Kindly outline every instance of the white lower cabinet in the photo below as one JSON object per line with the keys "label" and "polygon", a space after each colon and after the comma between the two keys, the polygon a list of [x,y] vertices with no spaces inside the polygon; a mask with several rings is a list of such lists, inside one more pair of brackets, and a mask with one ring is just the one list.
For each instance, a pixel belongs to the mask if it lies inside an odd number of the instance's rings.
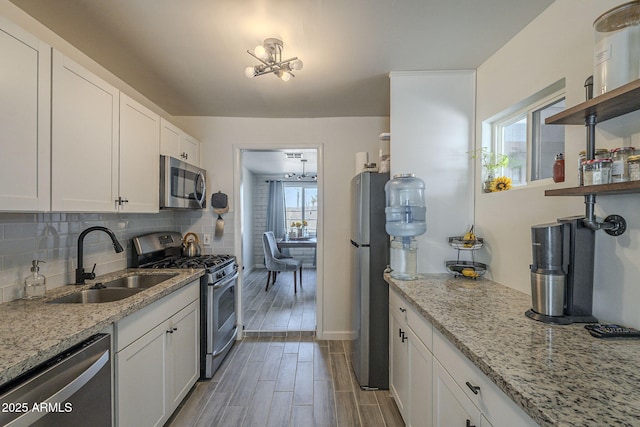
{"label": "white lower cabinet", "polygon": [[390,391],[403,418],[408,426],[409,396],[409,381],[410,377],[409,372],[408,345],[403,338],[403,334],[408,329],[404,321],[400,321],[394,309],[390,309],[390,313],[389,317],[390,323],[390,382],[389,380]]}
{"label": "white lower cabinet", "polygon": [[434,427],[479,427],[480,417],[480,412],[468,398],[441,364],[436,360],[433,365],[433,423]]}
{"label": "white lower cabinet", "polygon": [[390,304],[390,391],[398,407],[407,426],[460,427],[530,427],[538,425],[493,383],[470,361],[398,294],[391,289],[389,300]]}
{"label": "white lower cabinet", "polygon": [[199,377],[199,280],[116,323],[115,385],[117,425],[121,427],[137,426],[160,426],[165,423]]}
{"label": "white lower cabinet", "polygon": [[432,370],[433,356],[427,347],[431,341],[431,334],[424,331],[424,327],[417,322],[427,323],[423,320],[419,320],[411,308],[398,297],[392,294],[390,300],[390,391],[407,426],[418,427],[431,427],[432,399]]}
{"label": "white lower cabinet", "polygon": [[167,392],[167,377],[166,373],[167,357],[166,334],[164,325],[159,325],[126,348],[116,354],[117,389],[118,425],[123,427],[128,426],[151,426],[162,425],[164,420],[168,417],[165,396]]}

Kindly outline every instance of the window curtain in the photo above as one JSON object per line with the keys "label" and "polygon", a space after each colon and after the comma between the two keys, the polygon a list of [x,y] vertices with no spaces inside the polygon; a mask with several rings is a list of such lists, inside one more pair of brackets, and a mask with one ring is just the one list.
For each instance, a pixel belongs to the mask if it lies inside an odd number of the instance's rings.
{"label": "window curtain", "polygon": [[284,194],[284,185],[283,181],[269,181],[269,194],[266,224],[266,231],[272,231],[277,239],[284,237],[286,230],[285,205]]}

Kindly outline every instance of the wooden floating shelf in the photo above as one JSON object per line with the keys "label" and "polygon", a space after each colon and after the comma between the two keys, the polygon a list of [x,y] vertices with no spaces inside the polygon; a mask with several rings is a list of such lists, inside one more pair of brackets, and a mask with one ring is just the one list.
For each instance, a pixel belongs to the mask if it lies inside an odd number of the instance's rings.
{"label": "wooden floating shelf", "polygon": [[545,190],[545,196],[583,196],[592,194],[601,195],[628,194],[640,192],[640,181],[630,181],[625,182],[597,185],[585,186]]}
{"label": "wooden floating shelf", "polygon": [[545,121],[546,124],[558,124],[585,125],[585,119],[591,115],[595,115],[599,123],[640,109],[640,79],[639,79],[606,93],[549,117]]}

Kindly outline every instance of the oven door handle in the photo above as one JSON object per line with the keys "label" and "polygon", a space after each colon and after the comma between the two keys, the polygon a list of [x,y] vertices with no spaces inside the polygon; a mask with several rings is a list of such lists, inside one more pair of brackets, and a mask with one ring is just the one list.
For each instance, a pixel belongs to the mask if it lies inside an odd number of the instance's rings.
{"label": "oven door handle", "polygon": [[237,330],[238,330],[237,326],[234,326],[232,335],[228,341],[223,347],[222,349],[218,350],[214,350],[212,357],[217,357],[217,356],[226,352],[228,348],[232,345],[237,336]]}
{"label": "oven door handle", "polygon": [[210,283],[209,286],[212,286],[213,291],[221,288],[225,286],[230,282],[234,280],[238,277],[238,272],[236,271],[232,276],[226,277],[221,281],[216,283],[213,286]]}

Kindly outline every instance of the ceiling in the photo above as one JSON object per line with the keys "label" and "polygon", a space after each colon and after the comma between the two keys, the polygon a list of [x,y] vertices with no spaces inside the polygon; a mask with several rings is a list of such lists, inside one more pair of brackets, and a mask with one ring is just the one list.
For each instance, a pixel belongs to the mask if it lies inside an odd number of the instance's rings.
{"label": "ceiling", "polygon": [[[547,0],[174,0],[10,0],[173,116],[300,117],[389,116],[389,71],[475,69],[554,1]],[[244,74],[245,67],[258,64],[247,52],[270,36],[284,40],[283,57],[300,57],[305,67],[286,83],[271,74],[249,79]]]}
{"label": "ceiling", "polygon": [[[303,173],[303,167],[301,159],[307,160],[304,169],[304,173],[309,176],[317,174],[317,150],[313,149],[284,149],[280,150],[243,150],[243,165],[254,174],[261,175],[292,173],[296,173],[296,178]],[[298,158],[287,158],[286,154],[294,154],[302,156]]]}

